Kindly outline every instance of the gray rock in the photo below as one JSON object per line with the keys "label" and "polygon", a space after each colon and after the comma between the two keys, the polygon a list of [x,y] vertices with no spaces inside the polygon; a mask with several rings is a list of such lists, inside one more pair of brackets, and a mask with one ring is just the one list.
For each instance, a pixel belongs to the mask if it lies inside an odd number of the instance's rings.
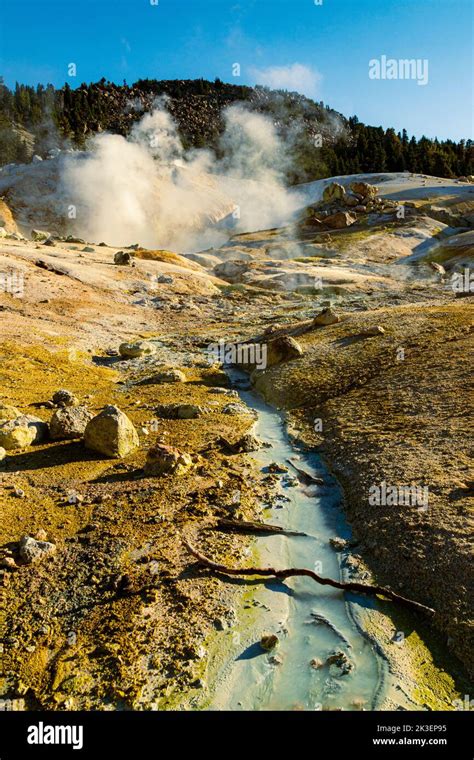
{"label": "gray rock", "polygon": [[231,402],[231,403],[225,405],[222,410],[223,414],[233,415],[244,414],[250,414],[250,410],[242,404],[236,403]]}
{"label": "gray rock", "polygon": [[132,255],[126,251],[118,251],[114,256],[114,265],[131,266],[133,262]]}
{"label": "gray rock", "polygon": [[57,547],[53,543],[45,541],[39,541],[29,536],[23,536],[20,542],[19,552],[21,558],[25,563],[30,564],[40,560],[55,553]]}
{"label": "gray rock", "polygon": [[76,406],[74,407],[67,407],[58,409],[53,415],[50,422],[50,435],[52,440],[67,440],[81,438],[84,434],[86,426],[93,416],[85,406]]}
{"label": "gray rock", "polygon": [[79,401],[75,395],[71,391],[64,389],[60,389],[53,394],[52,401],[54,405],[61,407],[70,407],[79,405]]}

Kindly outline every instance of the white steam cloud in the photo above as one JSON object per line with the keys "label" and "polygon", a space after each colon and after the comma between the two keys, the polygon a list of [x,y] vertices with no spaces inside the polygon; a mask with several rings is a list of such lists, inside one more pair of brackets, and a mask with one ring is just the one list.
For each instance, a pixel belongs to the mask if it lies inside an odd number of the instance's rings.
{"label": "white steam cloud", "polygon": [[308,66],[298,63],[294,63],[287,66],[274,66],[261,69],[253,67],[248,70],[256,84],[263,85],[275,90],[286,90],[300,93],[312,98],[318,97],[322,75],[314,69]]}
{"label": "white steam cloud", "polygon": [[190,252],[221,244],[229,236],[228,227],[234,232],[268,228],[285,224],[301,204],[297,194],[287,191],[283,179],[288,153],[270,120],[263,116],[246,110],[241,106],[231,106],[224,112],[225,128],[221,143],[223,158],[218,160],[208,149],[184,151],[175,125],[163,102],[159,101],[152,113],[147,114],[136,124],[128,138],[107,133],[96,135],[90,142],[88,151],[69,155],[63,165],[62,190],[69,203],[77,207],[76,232],[87,239],[122,246],[138,243],[149,248],[168,248],[182,252]]}

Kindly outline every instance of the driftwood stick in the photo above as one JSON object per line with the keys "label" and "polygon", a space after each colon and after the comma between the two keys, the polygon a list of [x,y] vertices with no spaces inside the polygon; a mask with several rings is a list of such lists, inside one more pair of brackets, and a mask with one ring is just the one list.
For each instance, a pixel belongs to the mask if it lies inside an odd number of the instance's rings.
{"label": "driftwood stick", "polygon": [[280,570],[271,567],[263,568],[254,567],[246,568],[233,568],[214,562],[191,545],[187,539],[183,537],[183,543],[187,550],[204,566],[221,573],[229,575],[262,576],[266,578],[273,577],[281,580],[296,576],[305,576],[311,578],[316,582],[322,585],[328,585],[345,591],[365,594],[371,596],[383,596],[406,607],[430,616],[435,615],[435,610],[420,603],[402,596],[391,590],[384,587],[356,582],[343,582],[320,576],[313,571],[305,568],[291,568]]}
{"label": "driftwood stick", "polygon": [[219,518],[216,524],[208,526],[210,530],[219,530],[240,533],[275,534],[279,534],[293,536],[307,536],[307,533],[289,530],[277,525],[255,521],[247,521],[228,518]]}

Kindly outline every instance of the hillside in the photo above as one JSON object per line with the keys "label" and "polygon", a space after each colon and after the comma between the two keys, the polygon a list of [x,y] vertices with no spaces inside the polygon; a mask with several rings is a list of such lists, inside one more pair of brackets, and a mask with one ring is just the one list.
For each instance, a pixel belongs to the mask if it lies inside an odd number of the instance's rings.
{"label": "hillside", "polygon": [[355,116],[347,118],[322,102],[317,103],[297,93],[223,83],[217,78],[214,83],[202,79],[161,81],[152,79],[140,80],[130,86],[125,83],[119,86],[104,79],[72,89],[68,84],[57,90],[51,85],[26,86],[18,83],[13,91],[7,88],[0,77],[0,165],[15,162],[26,163],[35,155],[46,157],[51,149],[64,146],[65,141],[73,147],[84,148],[89,137],[98,132],[108,131],[127,136],[135,123],[152,108],[157,98],[166,97],[168,110],[178,125],[180,137],[185,148],[210,148],[219,156],[221,150],[220,141],[224,128],[222,113],[227,106],[244,102],[247,108],[270,117],[282,138],[290,145],[292,161],[287,171],[287,181],[292,184],[337,175],[364,172],[409,170],[449,178],[473,174],[473,149],[471,140],[456,142],[433,139],[409,137],[406,130],[398,134],[392,129],[365,125]]}

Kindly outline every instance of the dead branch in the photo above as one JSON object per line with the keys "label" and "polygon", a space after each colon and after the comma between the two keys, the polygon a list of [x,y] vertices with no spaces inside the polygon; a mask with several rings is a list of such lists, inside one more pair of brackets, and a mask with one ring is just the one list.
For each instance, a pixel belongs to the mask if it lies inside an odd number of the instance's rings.
{"label": "dead branch", "polygon": [[183,543],[187,550],[204,566],[221,573],[229,575],[262,576],[266,578],[273,577],[282,580],[296,576],[305,576],[311,578],[316,582],[322,585],[328,585],[344,591],[364,594],[371,596],[383,596],[408,608],[431,616],[435,614],[435,610],[420,603],[402,596],[389,589],[384,587],[356,582],[343,582],[320,576],[313,571],[305,568],[293,568],[278,570],[270,567],[264,568],[253,567],[245,568],[233,568],[214,562],[191,545],[187,539],[183,537]]}
{"label": "dead branch", "polygon": [[293,463],[291,459],[286,460],[294,469],[297,473],[297,477],[300,482],[305,485],[310,485],[315,484],[320,485],[324,485],[324,481],[322,478],[313,476],[305,470],[298,467]]}
{"label": "dead branch", "polygon": [[237,533],[278,534],[293,536],[307,536],[307,533],[289,530],[277,525],[255,521],[248,521],[225,518],[219,518],[216,524],[209,526],[209,530],[217,530],[237,532]]}

